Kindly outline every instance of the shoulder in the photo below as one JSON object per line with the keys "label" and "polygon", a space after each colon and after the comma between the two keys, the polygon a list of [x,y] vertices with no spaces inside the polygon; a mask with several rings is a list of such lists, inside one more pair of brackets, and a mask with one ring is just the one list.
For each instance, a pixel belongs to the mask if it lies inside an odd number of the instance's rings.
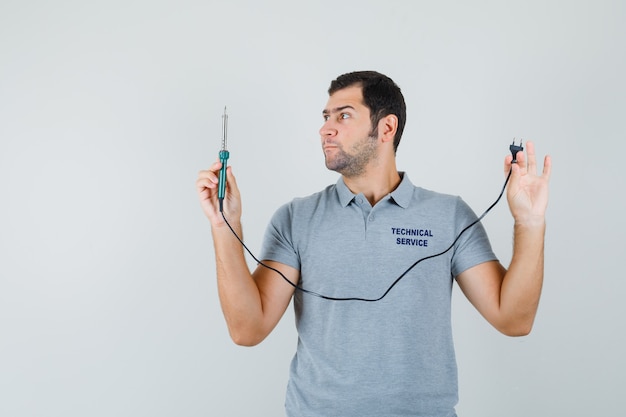
{"label": "shoulder", "polygon": [[293,198],[292,200],[280,206],[275,213],[274,218],[291,218],[297,215],[311,215],[320,208],[328,206],[332,202],[338,202],[337,196],[336,185],[332,184],[320,191],[306,196]]}
{"label": "shoulder", "polygon": [[432,220],[458,226],[473,221],[476,217],[475,213],[463,199],[457,195],[439,192],[417,186],[413,186],[413,190],[410,203],[406,207],[411,214]]}
{"label": "shoulder", "polygon": [[456,195],[439,192],[416,186],[414,186],[413,199],[413,203],[423,206],[445,208],[456,210],[460,206],[467,206],[460,196]]}
{"label": "shoulder", "polygon": [[435,191],[417,186],[414,186],[414,196],[423,200],[434,201],[439,201],[452,202],[460,198],[459,196]]}
{"label": "shoulder", "polygon": [[283,204],[280,209],[301,210],[311,209],[317,207],[322,203],[327,203],[336,200],[337,193],[335,184],[332,184],[320,191],[306,196],[293,198],[290,202]]}

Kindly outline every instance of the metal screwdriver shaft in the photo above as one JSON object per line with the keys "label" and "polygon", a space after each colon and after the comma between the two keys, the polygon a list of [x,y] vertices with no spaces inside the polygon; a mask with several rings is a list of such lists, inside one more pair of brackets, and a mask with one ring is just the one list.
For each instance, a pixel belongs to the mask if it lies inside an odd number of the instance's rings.
{"label": "metal screwdriver shaft", "polygon": [[223,212],[223,201],[225,196],[226,182],[226,175],[227,163],[229,156],[229,152],[227,149],[227,132],[228,118],[226,106],[225,105],[224,112],[222,118],[222,140],[221,149],[219,153],[219,158],[222,165],[219,173],[218,194],[219,206],[220,212]]}

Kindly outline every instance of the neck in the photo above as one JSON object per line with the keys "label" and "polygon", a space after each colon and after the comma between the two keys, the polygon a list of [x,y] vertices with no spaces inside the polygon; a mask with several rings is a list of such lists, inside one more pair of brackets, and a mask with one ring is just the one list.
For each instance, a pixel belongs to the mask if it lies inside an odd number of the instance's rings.
{"label": "neck", "polygon": [[373,206],[384,197],[397,188],[401,181],[401,178],[396,168],[395,160],[387,166],[374,166],[370,167],[363,173],[357,176],[350,177],[342,176],[347,187],[355,194],[361,193],[368,199],[369,203]]}

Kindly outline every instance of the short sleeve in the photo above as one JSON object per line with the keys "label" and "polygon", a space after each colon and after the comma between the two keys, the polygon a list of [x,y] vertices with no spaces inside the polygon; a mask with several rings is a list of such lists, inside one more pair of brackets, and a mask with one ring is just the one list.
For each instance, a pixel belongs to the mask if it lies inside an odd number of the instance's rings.
{"label": "short sleeve", "polygon": [[462,233],[454,246],[454,251],[451,262],[451,271],[454,278],[464,271],[472,267],[485,262],[497,260],[497,258],[493,252],[489,239],[482,223],[478,222],[466,230],[467,226],[476,221],[477,217],[470,207],[458,196],[457,201],[455,219],[455,224],[456,234]]}
{"label": "short sleeve", "polygon": [[292,211],[291,204],[285,204],[278,209],[272,217],[266,229],[263,240],[261,252],[261,260],[271,260],[285,264],[300,270],[300,258],[295,249],[292,223]]}

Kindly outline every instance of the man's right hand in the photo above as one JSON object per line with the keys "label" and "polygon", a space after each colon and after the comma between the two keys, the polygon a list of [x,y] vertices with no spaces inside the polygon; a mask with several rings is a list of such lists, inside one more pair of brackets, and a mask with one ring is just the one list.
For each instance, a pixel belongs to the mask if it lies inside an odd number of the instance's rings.
{"label": "man's right hand", "polygon": [[[205,214],[211,223],[212,227],[220,227],[226,224],[219,210],[218,190],[219,176],[219,171],[222,166],[221,162],[217,161],[207,170],[203,170],[199,172],[196,184],[197,191],[201,206]],[[230,220],[238,222],[241,216],[241,202],[239,190],[237,186],[235,178],[232,173],[232,169],[229,165],[227,169],[227,176],[226,191],[223,204],[224,215]]]}

